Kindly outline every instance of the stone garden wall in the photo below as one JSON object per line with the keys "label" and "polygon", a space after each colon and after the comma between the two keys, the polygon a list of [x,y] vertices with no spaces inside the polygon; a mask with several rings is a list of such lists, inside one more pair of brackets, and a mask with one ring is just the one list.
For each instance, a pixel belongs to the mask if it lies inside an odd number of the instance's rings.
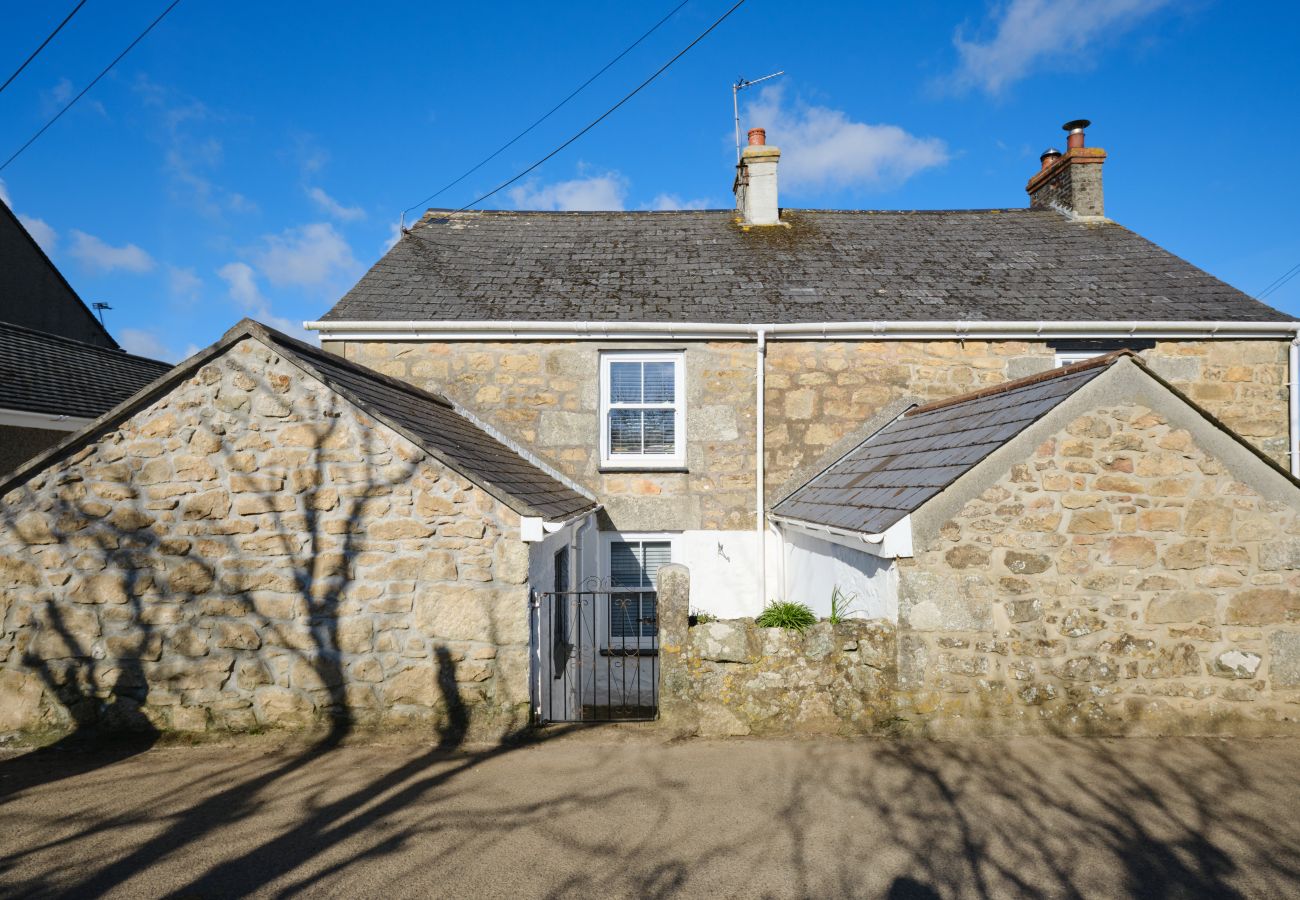
{"label": "stone garden wall", "polygon": [[[753,342],[685,342],[607,346],[686,350],[688,473],[599,472],[598,435],[598,360],[602,345],[593,341],[429,342],[326,342],[326,347],[360,363],[454,399],[520,443],[538,448],[555,466],[600,497],[614,526],[631,530],[749,529],[753,527],[755,354]],[[1053,350],[1043,341],[774,341],[767,348],[766,477],[769,496],[799,471],[822,459],[836,443],[855,433],[886,408],[905,398],[928,403],[1053,368]],[[1285,463],[1287,448],[1286,341],[1163,341],[1141,355],[1156,371],[1273,458]]]}
{"label": "stone garden wall", "polygon": [[[938,733],[1060,731],[1111,734],[1295,732],[1300,724],[1300,521],[1292,487],[1271,471],[1279,487],[1271,497],[1233,477],[1224,461],[1234,454],[1208,454],[1188,429],[1204,422],[1186,407],[1187,428],[1133,403],[1116,403],[1078,417],[943,523],[931,540],[921,536],[913,560],[901,560],[898,713]],[[1225,444],[1231,440],[1206,425],[1202,433]]]}
{"label": "stone garden wall", "polygon": [[883,620],[848,620],[836,625],[823,621],[802,632],[756,626],[752,619],[724,620],[688,627],[689,575],[685,567],[675,565],[661,569],[658,576],[661,641],[661,711],[665,726],[680,733],[710,736],[760,735],[848,735],[873,733],[892,728],[895,673],[894,627]]}
{"label": "stone garden wall", "polygon": [[0,523],[0,732],[81,725],[190,731],[301,727],[323,722],[499,730],[527,724],[527,553],[513,512],[249,337],[93,443],[6,493]]}

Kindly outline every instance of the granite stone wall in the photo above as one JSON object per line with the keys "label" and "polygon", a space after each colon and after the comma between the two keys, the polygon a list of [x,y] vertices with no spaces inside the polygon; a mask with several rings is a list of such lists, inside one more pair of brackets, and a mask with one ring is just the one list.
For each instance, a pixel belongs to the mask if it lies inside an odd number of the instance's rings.
{"label": "granite stone wall", "polygon": [[1209,455],[1189,430],[1146,407],[1123,401],[1080,415],[953,514],[932,539],[920,539],[913,559],[900,561],[898,713],[936,733],[1065,731],[1075,733],[1124,734],[1294,732],[1300,724],[1300,520],[1290,484],[1270,497],[1234,477],[1221,455]]}
{"label": "granite stone wall", "polygon": [[723,620],[688,627],[690,577],[685,567],[677,565],[661,568],[658,578],[661,669],[661,712],[664,726],[678,733],[707,736],[771,735],[853,735],[889,731],[894,725],[895,638],[893,625],[887,621],[853,619],[834,624],[822,621],[803,632],[757,626],[752,619]]}
{"label": "granite stone wall", "polygon": [[[598,342],[327,342],[326,347],[364,364],[452,398],[516,440],[537,448],[549,461],[600,497],[614,526],[635,530],[748,529],[754,525],[755,352],[751,342],[689,342],[635,346],[686,350],[688,409],[688,472],[671,474],[600,472],[598,451]],[[905,399],[935,401],[1052,368],[1054,351],[1042,341],[780,341],[767,344],[766,485],[769,496],[891,405]],[[1162,341],[1142,355],[1154,369],[1274,459],[1285,463],[1287,452],[1286,342],[1285,341]]]}
{"label": "granite stone wall", "polygon": [[528,708],[527,554],[516,514],[250,337],[211,361],[164,396],[84,448],[6,493],[0,515],[0,731],[99,726],[190,731],[302,727],[324,723],[499,730],[526,725]]}

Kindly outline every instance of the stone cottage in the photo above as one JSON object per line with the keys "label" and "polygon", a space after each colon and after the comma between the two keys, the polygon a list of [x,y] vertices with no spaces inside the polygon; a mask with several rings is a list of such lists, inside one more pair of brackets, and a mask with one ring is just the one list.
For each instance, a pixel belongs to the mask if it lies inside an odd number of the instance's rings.
{"label": "stone cottage", "polygon": [[[898,212],[803,210],[778,206],[779,150],[756,128],[735,172],[736,210],[575,213],[431,210],[313,327],[326,350],[453,399],[515,442],[533,448],[604,506],[572,566],[581,578],[615,579],[615,554],[643,559],[639,581],[652,580],[654,565],[676,563],[690,568],[692,602],[717,616],[753,615],[780,592],[782,542],[766,514],[770,504],[842,454],[865,423],[905,402],[940,400],[1125,348],[1261,451],[1294,471],[1300,466],[1297,323],[1105,217],[1102,180],[1106,151],[1085,145],[1085,121],[1068,122],[1067,150],[1047,152],[1027,185],[1029,208]],[[829,612],[825,584],[805,594],[818,612]]]}
{"label": "stone cottage", "polygon": [[[1102,151],[1084,146],[1084,122],[1069,122],[1068,151],[1045,153],[1026,209],[926,212],[788,210],[776,204],[780,152],[756,129],[735,174],[737,210],[592,214],[430,211],[319,323],[321,350],[248,322],[0,482],[0,730],[74,724],[238,729],[325,721],[507,730],[534,721],[653,717],[729,733],[798,727],[861,733],[904,719],[933,731],[1266,731],[1300,724],[1300,494],[1300,324],[1103,217]],[[802,600],[826,616],[833,596],[850,599],[852,623],[820,623],[809,636],[758,629],[752,619],[772,599]],[[687,628],[691,608],[729,621]]]}
{"label": "stone cottage", "polygon": [[547,466],[439,397],[245,320],[225,337],[0,482],[0,731],[97,725],[189,731],[314,724],[404,724],[503,731],[526,724],[529,716],[529,582],[597,509],[595,501]]}
{"label": "stone cottage", "polygon": [[775,504],[771,516],[784,540],[787,591],[801,590],[800,566],[831,580],[871,571],[870,591],[857,595],[880,617],[897,623],[893,715],[925,723],[933,733],[1051,730],[1148,733],[1272,730],[1300,725],[1300,483],[1261,451],[1226,428],[1130,352],[1121,352],[962,396],[911,408],[869,428],[855,448]]}

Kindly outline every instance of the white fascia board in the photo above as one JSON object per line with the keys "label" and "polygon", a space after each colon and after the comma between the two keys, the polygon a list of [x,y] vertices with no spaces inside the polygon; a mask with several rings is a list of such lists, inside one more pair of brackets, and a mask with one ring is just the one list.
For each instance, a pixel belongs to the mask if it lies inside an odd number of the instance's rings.
{"label": "white fascia board", "polygon": [[762,331],[769,340],[802,340],[1043,339],[1056,336],[1102,339],[1148,338],[1183,339],[1283,338],[1295,336],[1300,329],[1300,322],[1112,320],[1080,321],[927,321],[895,320],[812,323],[699,323],[434,320],[408,321],[321,320],[303,322],[306,329],[319,331],[323,340],[375,341],[380,340],[631,340],[653,338],[670,340],[754,338]]}
{"label": "white fascia board", "polygon": [[7,426],[36,429],[64,431],[72,432],[80,430],[91,423],[93,419],[45,413],[39,413],[16,410],[0,409],[0,426]]}
{"label": "white fascia board", "polygon": [[849,548],[867,552],[883,558],[912,557],[913,551],[910,516],[906,516],[883,532],[874,534],[833,527],[769,514],[770,519],[781,527],[798,531],[817,538]]}
{"label": "white fascia board", "polygon": [[555,521],[546,520],[539,516],[522,516],[520,522],[520,540],[530,543],[543,541],[548,534],[554,534],[570,526],[583,523],[596,514],[602,507],[598,505],[594,509],[587,510],[569,518]]}

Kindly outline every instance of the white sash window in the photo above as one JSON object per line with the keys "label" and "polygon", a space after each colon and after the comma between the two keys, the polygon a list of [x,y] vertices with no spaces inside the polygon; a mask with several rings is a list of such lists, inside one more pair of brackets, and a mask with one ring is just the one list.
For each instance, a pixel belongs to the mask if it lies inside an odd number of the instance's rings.
{"label": "white sash window", "polygon": [[683,383],[684,360],[682,353],[604,353],[601,358],[601,467],[636,469],[681,468],[685,466],[685,403]]}

